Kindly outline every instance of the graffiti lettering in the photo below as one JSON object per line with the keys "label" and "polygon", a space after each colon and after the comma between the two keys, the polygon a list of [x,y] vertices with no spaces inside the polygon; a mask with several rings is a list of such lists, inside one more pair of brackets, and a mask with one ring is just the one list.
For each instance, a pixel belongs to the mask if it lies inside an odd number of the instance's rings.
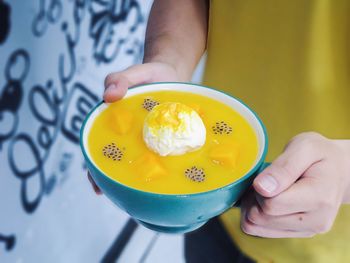
{"label": "graffiti lettering", "polygon": [[14,235],[10,235],[6,236],[2,234],[0,234],[0,242],[3,242],[5,245],[5,250],[9,251],[13,249],[15,245],[16,241],[16,237]]}
{"label": "graffiti lettering", "polygon": [[1,151],[3,142],[14,136],[19,122],[19,118],[17,113],[20,106],[22,102],[23,92],[23,87],[22,89],[23,82],[27,75],[29,70],[30,64],[30,60],[28,52],[23,49],[20,49],[13,52],[10,56],[6,64],[5,69],[5,77],[7,82],[4,87],[1,94],[0,101],[0,151]]}
{"label": "graffiti lettering", "polygon": [[[97,63],[109,63],[114,60],[119,53],[122,47],[130,36],[143,21],[143,18],[140,7],[138,2],[134,0],[129,1],[125,0],[120,1],[116,0],[105,1],[93,0],[89,9],[91,14],[91,19],[89,33],[93,40],[94,44],[94,58]],[[122,36],[118,33],[118,26],[125,21],[127,29],[127,33]],[[134,9],[136,12],[135,19],[129,16]],[[127,21],[128,18],[134,21]]]}
{"label": "graffiti lettering", "polygon": [[8,36],[10,32],[10,16],[11,10],[10,6],[1,0],[0,1],[0,45],[4,43],[7,39]]}
{"label": "graffiti lettering", "polygon": [[[32,26],[32,30],[33,34],[37,37],[39,37],[43,36],[47,29],[49,23],[53,24],[57,22],[60,18],[62,15],[63,8],[60,0],[49,0],[46,2],[46,0],[40,0],[39,12],[38,12],[33,21]],[[48,5],[46,3],[49,2]]]}

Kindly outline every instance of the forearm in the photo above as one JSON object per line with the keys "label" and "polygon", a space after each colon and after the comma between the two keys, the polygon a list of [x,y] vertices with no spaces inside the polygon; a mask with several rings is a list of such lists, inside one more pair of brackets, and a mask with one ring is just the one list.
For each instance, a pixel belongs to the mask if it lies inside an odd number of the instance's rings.
{"label": "forearm", "polygon": [[155,0],[152,7],[147,27],[144,58],[144,62],[159,62],[166,63],[174,67],[179,76],[179,80],[186,81],[190,80],[192,73],[200,58],[205,51],[206,45],[208,22],[208,0]]}

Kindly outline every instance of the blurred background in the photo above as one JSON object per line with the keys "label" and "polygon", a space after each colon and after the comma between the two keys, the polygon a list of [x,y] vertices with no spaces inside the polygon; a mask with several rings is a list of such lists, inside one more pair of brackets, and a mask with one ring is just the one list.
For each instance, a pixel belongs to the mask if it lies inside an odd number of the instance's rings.
{"label": "blurred background", "polygon": [[[130,0],[0,0],[0,212],[0,262],[184,262],[184,236],[158,234],[138,225],[104,197],[95,195],[86,177],[86,169],[79,147],[79,130],[85,115],[101,99],[104,78],[109,72],[121,70],[142,60],[145,29],[152,1]],[[204,65],[204,60],[195,73],[194,82],[200,81]]]}

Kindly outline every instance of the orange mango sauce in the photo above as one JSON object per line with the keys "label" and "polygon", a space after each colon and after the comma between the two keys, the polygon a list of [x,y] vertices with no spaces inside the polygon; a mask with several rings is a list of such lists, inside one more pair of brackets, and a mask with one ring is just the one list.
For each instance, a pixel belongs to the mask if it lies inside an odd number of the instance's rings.
{"label": "orange mango sauce", "polygon": [[[252,167],[257,157],[258,151],[258,144],[256,135],[253,129],[241,115],[223,103],[207,97],[191,93],[171,91],[161,91],[140,94],[126,98],[112,104],[95,119],[88,136],[88,146],[91,157],[99,168],[112,179],[130,187],[144,191],[165,194],[187,194],[203,192],[219,188],[231,183],[246,174]],[[177,156],[170,156],[162,157],[148,149],[143,140],[142,135],[144,120],[149,111],[142,106],[146,98],[159,102],[180,102],[196,110],[203,120],[207,132],[205,144],[198,150]],[[205,176],[202,181],[195,181],[186,176],[185,170],[195,167],[202,170]],[[119,148],[109,158],[103,153],[112,148],[103,148],[114,143],[113,149]],[[225,122],[224,133],[220,134],[220,121]],[[218,121],[218,129],[214,129]]]}

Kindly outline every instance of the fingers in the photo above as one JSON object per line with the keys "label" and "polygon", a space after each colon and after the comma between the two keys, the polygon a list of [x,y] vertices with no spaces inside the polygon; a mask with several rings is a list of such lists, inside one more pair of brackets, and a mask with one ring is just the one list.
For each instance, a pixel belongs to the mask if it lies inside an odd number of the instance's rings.
{"label": "fingers", "polygon": [[[241,203],[242,213],[242,227],[247,233],[258,236],[273,237],[304,237],[311,236],[317,233],[325,233],[330,230],[336,217],[339,206],[334,206],[334,200],[323,193],[322,188],[310,182],[310,184],[306,184],[301,181],[293,195],[286,195],[282,198],[278,200],[280,196],[293,190],[294,186],[276,197],[270,198],[263,197],[256,193],[251,192],[245,196]],[[310,207],[310,211],[306,211],[303,207],[305,207],[305,201]],[[308,201],[308,196],[304,195],[308,191],[312,200]],[[302,212],[295,212],[288,208],[290,206],[297,211]],[[300,232],[300,234],[290,233],[290,231],[295,232]],[[306,180],[309,178],[304,178],[301,180]],[[317,191],[312,191],[317,187]],[[296,201],[299,205],[293,203]],[[317,194],[318,191],[322,196]],[[305,193],[301,192],[305,190]]]}
{"label": "fingers", "polygon": [[275,216],[290,215],[288,214],[307,212],[316,210],[318,207],[317,201],[318,203],[319,196],[323,194],[321,189],[318,186],[317,182],[315,182],[314,178],[302,178],[296,182],[290,188],[276,196],[271,198],[264,197],[257,193],[256,195],[256,199],[258,203],[261,208],[266,214]]}
{"label": "fingers", "polygon": [[287,215],[279,216],[272,216],[265,213],[264,212],[257,203],[256,203],[251,206],[246,208],[245,209],[246,220],[250,223],[254,225],[262,227],[268,229],[272,229],[286,231],[293,231],[313,233],[317,233],[317,225],[313,223],[316,222],[319,215],[318,213],[296,213]]}
{"label": "fingers", "polygon": [[[241,225],[242,230],[247,234],[256,236],[273,238],[302,237],[309,237],[314,235],[316,231],[312,231],[312,226],[309,222],[313,222],[308,218],[310,214],[303,213],[295,214],[284,216],[272,216],[265,214],[256,201],[252,192],[242,200]],[[308,223],[306,225],[304,221]]]}
{"label": "fingers", "polygon": [[265,197],[257,193],[255,194],[256,199],[264,213],[276,216],[287,215],[297,213],[316,211],[337,203],[341,197],[336,191],[330,192],[329,189],[334,188],[333,184],[336,183],[331,180],[327,183],[324,183],[326,175],[331,173],[322,161],[314,164],[304,172],[303,176],[285,191],[273,197]]}
{"label": "fingers", "polygon": [[343,180],[337,180],[337,174],[341,174],[342,170],[330,162],[329,152],[334,148],[330,147],[329,140],[319,135],[312,133],[308,133],[297,136],[289,143],[282,155],[275,160],[270,167],[266,168],[254,181],[253,186],[256,192],[248,194],[242,202],[242,221],[241,223],[243,231],[249,234],[264,237],[309,237],[319,233],[326,233],[331,229],[342,201],[342,184]]}
{"label": "fingers", "polygon": [[298,231],[302,230],[306,231],[310,229],[311,226],[305,225],[304,221],[308,222],[307,221],[309,214],[305,213],[297,213],[288,215],[280,216],[272,216],[264,213],[264,212],[256,202],[255,204],[250,207],[246,209],[245,214],[246,212],[246,218],[250,223],[267,228],[282,230],[294,231]]}
{"label": "fingers", "polygon": [[323,159],[322,151],[319,151],[319,144],[318,144],[320,135],[318,135],[309,133],[300,135],[291,141],[287,146],[284,152],[269,166],[260,173],[254,181],[253,186],[258,193],[265,197],[274,197],[288,188],[313,164]]}
{"label": "fingers", "polygon": [[102,192],[101,191],[94,181],[90,173],[89,172],[87,173],[88,179],[90,182],[92,186],[94,191],[95,191],[96,194],[101,195],[102,195]]}
{"label": "fingers", "polygon": [[243,232],[250,235],[269,238],[304,238],[311,237],[315,235],[316,234],[312,232],[283,230],[273,229],[268,228],[251,223],[250,221],[245,218],[244,214],[242,214],[241,223],[241,228]]}

